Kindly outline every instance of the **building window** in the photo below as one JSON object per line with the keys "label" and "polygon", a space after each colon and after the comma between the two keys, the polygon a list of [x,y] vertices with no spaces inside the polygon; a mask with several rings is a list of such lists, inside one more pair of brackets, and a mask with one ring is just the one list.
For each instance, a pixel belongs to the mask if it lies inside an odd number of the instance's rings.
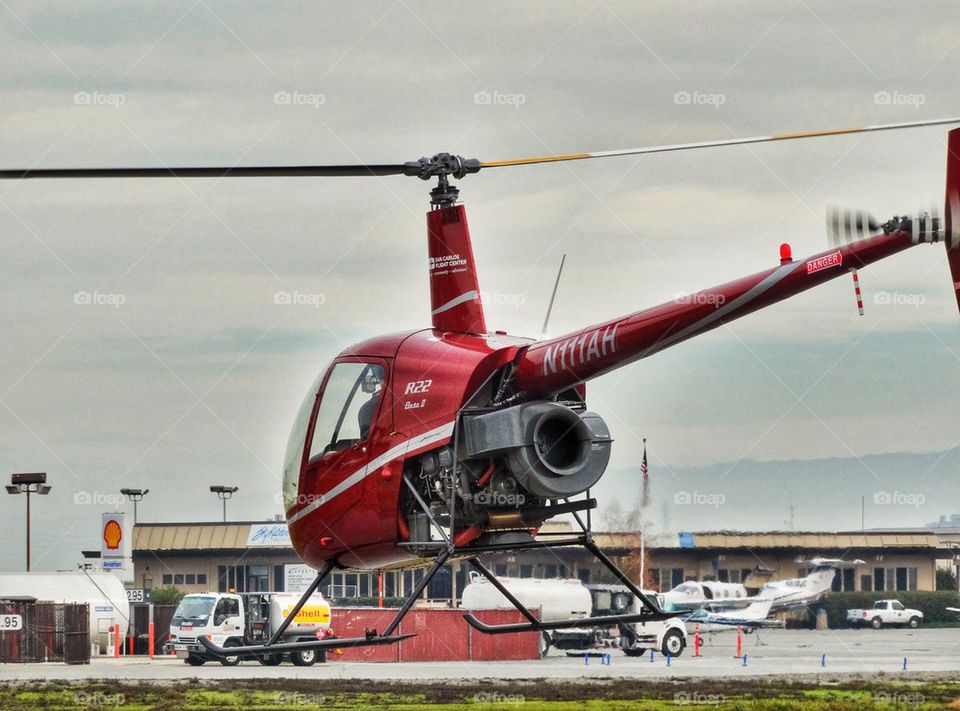
{"label": "building window", "polygon": [[166,586],[173,584],[173,574],[163,574],[162,579],[162,584]]}
{"label": "building window", "polygon": [[740,583],[741,581],[741,570],[737,569],[719,569],[717,578],[719,582]]}
{"label": "building window", "polygon": [[591,577],[591,571],[586,568],[581,568],[578,573],[578,577],[583,584],[589,584]]}
{"label": "building window", "polygon": [[196,575],[194,574],[186,574],[185,577],[185,583],[188,585],[192,585],[196,584]]}
{"label": "building window", "polygon": [[507,572],[508,566],[505,564],[495,564],[495,575],[500,576],[507,577]]}
{"label": "building window", "polygon": [[873,579],[873,590],[880,592],[885,590],[885,569],[878,567],[874,568]]}
{"label": "building window", "polygon": [[197,584],[200,585],[206,585],[207,583],[207,576],[204,572],[203,574],[197,574],[196,579]]}
{"label": "building window", "polygon": [[176,585],[180,585],[184,584],[184,574],[174,574],[174,584]]}
{"label": "building window", "polygon": [[532,577],[532,566],[528,564],[520,564],[520,573],[519,577],[524,578],[528,578]]}
{"label": "building window", "polygon": [[873,588],[873,577],[869,574],[861,574],[861,583],[860,590],[863,592],[872,592]]}
{"label": "building window", "polygon": [[684,581],[684,568],[674,568],[671,572],[671,576],[670,587],[671,589],[683,583]]}
{"label": "building window", "polygon": [[557,564],[548,564],[544,566],[544,577],[548,579],[553,579],[557,577]]}

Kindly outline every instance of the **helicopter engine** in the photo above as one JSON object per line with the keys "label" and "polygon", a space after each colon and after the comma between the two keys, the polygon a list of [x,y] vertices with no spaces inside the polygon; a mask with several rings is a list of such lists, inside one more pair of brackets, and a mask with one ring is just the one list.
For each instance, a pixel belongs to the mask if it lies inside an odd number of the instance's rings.
{"label": "helicopter engine", "polygon": [[597,413],[576,410],[553,401],[535,401],[463,418],[457,455],[449,445],[427,452],[415,460],[418,490],[431,515],[411,503],[407,510],[409,540],[414,543],[435,540],[431,531],[430,516],[441,526],[449,527],[451,503],[459,526],[470,537],[493,531],[511,531],[526,538],[528,529],[537,527],[564,506],[555,502],[585,492],[599,480],[608,465],[612,440],[605,422]]}
{"label": "helicopter engine", "polygon": [[464,418],[464,453],[467,460],[501,458],[506,471],[520,487],[534,496],[546,499],[566,498],[586,491],[598,481],[608,465],[612,440],[606,424],[598,414],[590,412],[579,413],[557,402],[535,401],[480,415]]}

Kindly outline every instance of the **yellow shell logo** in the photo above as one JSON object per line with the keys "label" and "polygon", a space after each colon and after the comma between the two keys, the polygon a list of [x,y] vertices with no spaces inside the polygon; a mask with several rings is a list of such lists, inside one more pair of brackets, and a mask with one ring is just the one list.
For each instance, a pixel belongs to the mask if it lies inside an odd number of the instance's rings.
{"label": "yellow shell logo", "polygon": [[108,550],[118,550],[122,539],[122,528],[116,520],[112,519],[105,524],[103,531],[103,539],[106,544]]}

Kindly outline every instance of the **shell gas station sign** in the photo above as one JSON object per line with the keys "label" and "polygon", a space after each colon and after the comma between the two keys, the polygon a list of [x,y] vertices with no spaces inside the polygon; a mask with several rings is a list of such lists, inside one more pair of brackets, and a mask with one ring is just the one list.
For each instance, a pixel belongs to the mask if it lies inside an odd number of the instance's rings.
{"label": "shell gas station sign", "polygon": [[101,529],[101,555],[103,559],[124,557],[125,537],[125,513],[103,513]]}

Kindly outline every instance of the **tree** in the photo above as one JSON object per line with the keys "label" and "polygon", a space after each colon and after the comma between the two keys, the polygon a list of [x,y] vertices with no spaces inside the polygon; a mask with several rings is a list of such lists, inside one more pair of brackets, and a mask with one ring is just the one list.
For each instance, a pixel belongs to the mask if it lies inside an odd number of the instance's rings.
{"label": "tree", "polygon": [[958,585],[953,570],[950,569],[938,568],[936,572],[936,590],[958,590]]}
{"label": "tree", "polygon": [[157,605],[177,605],[186,593],[173,585],[168,585],[152,589],[152,602]]}

